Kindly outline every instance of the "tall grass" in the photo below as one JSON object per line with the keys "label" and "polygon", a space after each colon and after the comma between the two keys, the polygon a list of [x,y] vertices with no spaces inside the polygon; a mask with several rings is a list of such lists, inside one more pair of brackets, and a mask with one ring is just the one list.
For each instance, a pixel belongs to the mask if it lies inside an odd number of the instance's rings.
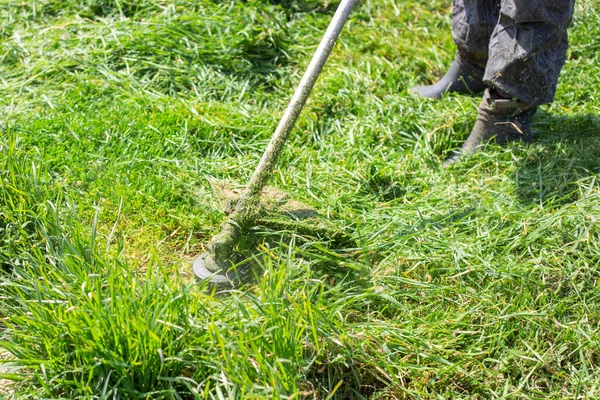
{"label": "tall grass", "polygon": [[222,292],[192,279],[190,265],[225,218],[210,190],[206,176],[242,182],[249,177],[336,5],[322,0],[229,2],[52,0],[26,2],[0,0],[0,318],[1,376],[13,382],[0,390],[6,398],[358,398],[595,398],[600,391],[598,265],[600,260],[599,191],[600,128],[597,98],[600,59],[597,50],[600,20],[597,1],[579,1],[571,36],[572,44],[555,103],[542,109],[535,119],[533,144],[493,147],[444,171],[438,163],[468,135],[478,98],[450,95],[438,102],[417,100],[406,92],[413,83],[435,81],[453,57],[448,5],[443,2],[364,0],[354,12],[270,182],[316,208],[350,235],[357,246],[342,252],[324,241],[294,232],[255,231],[253,279],[244,286]]}

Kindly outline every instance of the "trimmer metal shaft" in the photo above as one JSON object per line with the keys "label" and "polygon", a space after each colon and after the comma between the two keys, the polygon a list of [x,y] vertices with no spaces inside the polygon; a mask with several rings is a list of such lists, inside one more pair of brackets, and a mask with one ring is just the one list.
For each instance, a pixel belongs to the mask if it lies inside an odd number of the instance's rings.
{"label": "trimmer metal shaft", "polygon": [[300,114],[322,69],[326,62],[344,25],[347,20],[356,0],[342,0],[291,100],[246,188],[241,194],[235,208],[223,225],[220,233],[213,237],[208,247],[208,252],[202,254],[194,261],[193,270],[198,279],[209,279],[216,283],[228,282],[230,278],[225,273],[236,262],[232,259],[233,249],[245,231],[260,215],[259,199],[262,190],[271,174],[288,136]]}

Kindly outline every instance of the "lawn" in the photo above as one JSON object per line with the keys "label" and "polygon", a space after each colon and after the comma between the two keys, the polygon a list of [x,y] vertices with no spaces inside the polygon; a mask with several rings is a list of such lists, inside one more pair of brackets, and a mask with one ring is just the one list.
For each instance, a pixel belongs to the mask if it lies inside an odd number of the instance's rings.
{"label": "lawn", "polygon": [[316,209],[352,239],[351,249],[322,237],[258,227],[253,231],[253,280],[222,292],[192,278],[191,265],[226,218],[208,180],[244,183],[249,178],[337,5],[326,0],[239,1],[179,0],[0,0],[0,393],[8,399],[68,399],[315,398],[319,399],[592,398],[600,397],[600,97],[600,3],[596,0],[579,0],[570,34],[571,45],[554,104],[542,107],[536,118],[532,145],[488,146],[481,153],[443,170],[439,163],[466,138],[476,116],[477,97],[450,95],[439,101],[425,101],[407,93],[413,84],[436,81],[453,57],[449,1],[363,0],[354,11],[292,135],[269,184]]}

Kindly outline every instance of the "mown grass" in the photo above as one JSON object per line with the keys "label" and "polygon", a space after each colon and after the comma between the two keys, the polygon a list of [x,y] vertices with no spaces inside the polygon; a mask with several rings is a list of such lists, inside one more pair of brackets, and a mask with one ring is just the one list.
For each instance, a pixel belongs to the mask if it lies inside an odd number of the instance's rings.
{"label": "mown grass", "polygon": [[446,171],[438,167],[441,159],[464,140],[474,119],[478,98],[451,95],[438,102],[422,101],[406,93],[411,84],[436,80],[453,56],[448,3],[417,1],[363,1],[355,11],[283,155],[271,183],[318,209],[352,233],[357,249],[336,253],[325,244],[292,235],[262,232],[265,242],[256,248],[256,280],[243,287],[220,294],[192,280],[189,262],[202,251],[224,217],[210,191],[206,176],[243,182],[249,177],[336,5],[320,0],[265,2],[51,0],[27,2],[0,0],[0,236],[2,347],[11,354],[1,371],[15,383],[4,390],[7,398],[595,398],[600,390],[599,270],[600,128],[598,117],[600,6],[595,0],[579,1],[571,36],[572,44],[555,103],[542,109],[534,124],[535,140],[531,145],[494,146]]}

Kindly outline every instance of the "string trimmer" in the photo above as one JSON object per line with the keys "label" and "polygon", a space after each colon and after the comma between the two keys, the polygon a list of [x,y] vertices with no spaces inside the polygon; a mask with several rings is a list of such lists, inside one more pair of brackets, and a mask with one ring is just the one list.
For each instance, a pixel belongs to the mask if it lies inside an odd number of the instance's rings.
{"label": "string trimmer", "polygon": [[214,283],[226,283],[231,281],[233,277],[228,272],[239,260],[234,250],[235,246],[253,223],[259,219],[264,210],[260,203],[261,194],[287,139],[288,135],[293,128],[321,71],[327,60],[344,25],[347,20],[356,0],[342,0],[290,102],[245,190],[241,193],[220,232],[212,238],[208,246],[208,251],[200,255],[193,263],[193,269],[195,276],[199,279],[209,279]]}

